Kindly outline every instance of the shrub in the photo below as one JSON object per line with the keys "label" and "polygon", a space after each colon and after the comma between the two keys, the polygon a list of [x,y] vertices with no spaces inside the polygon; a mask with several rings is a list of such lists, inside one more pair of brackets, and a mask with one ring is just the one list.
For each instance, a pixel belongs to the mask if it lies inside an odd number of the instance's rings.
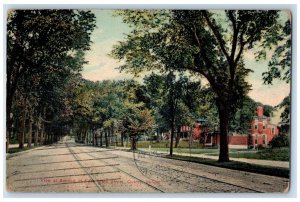
{"label": "shrub", "polygon": [[258,144],[257,147],[258,150],[261,150],[265,148],[264,145],[260,144]]}
{"label": "shrub", "polygon": [[289,146],[289,140],[287,135],[285,134],[280,133],[280,134],[274,137],[273,138],[269,143],[269,147],[270,146],[273,148],[277,148]]}

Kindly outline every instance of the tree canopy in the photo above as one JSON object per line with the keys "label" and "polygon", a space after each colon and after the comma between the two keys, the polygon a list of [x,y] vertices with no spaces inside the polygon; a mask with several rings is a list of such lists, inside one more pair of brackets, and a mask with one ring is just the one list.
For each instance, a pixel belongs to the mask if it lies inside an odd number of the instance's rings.
{"label": "tree canopy", "polygon": [[[6,100],[7,108],[6,112],[7,130],[6,132],[7,150],[12,126],[11,122],[12,110],[14,103],[21,101],[23,102],[22,109],[25,114],[28,109],[30,116],[30,127],[32,130],[33,118],[36,126],[36,130],[35,134],[47,130],[44,125],[46,119],[49,127],[56,127],[61,128],[62,121],[58,121],[65,113],[67,109],[68,89],[75,85],[75,81],[85,62],[84,57],[84,51],[88,50],[90,46],[91,40],[90,36],[95,27],[95,15],[89,11],[77,10],[53,10],[12,10],[8,13],[7,20],[7,81],[6,89],[7,95]],[[24,139],[24,128],[20,132],[21,139]],[[35,137],[35,145],[36,143],[38,137]],[[25,126],[25,120],[23,120],[23,126]],[[21,143],[19,147],[23,147]],[[14,118],[16,122],[17,117]]]}
{"label": "tree canopy", "polygon": [[203,10],[182,10],[160,11],[155,10],[147,11],[143,10],[139,11],[124,10],[119,12],[125,22],[132,26],[133,30],[128,34],[126,39],[118,44],[111,53],[118,59],[125,59],[125,64],[119,68],[136,74],[145,70],[158,69],[162,71],[171,70],[182,72],[183,71],[188,71],[195,75],[200,75],[208,80],[214,94],[219,115],[220,125],[221,139],[219,161],[229,161],[227,136],[229,124],[229,120],[234,116],[238,105],[242,103],[243,99],[250,89],[251,86],[245,79],[250,70],[245,67],[243,60],[243,53],[247,50],[252,49],[274,31],[278,24],[279,11],[238,10],[213,11]]}

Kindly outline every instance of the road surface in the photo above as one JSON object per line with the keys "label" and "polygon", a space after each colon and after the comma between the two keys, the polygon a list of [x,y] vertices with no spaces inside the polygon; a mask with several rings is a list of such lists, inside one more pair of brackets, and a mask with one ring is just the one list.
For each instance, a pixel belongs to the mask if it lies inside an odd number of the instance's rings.
{"label": "road surface", "polygon": [[64,141],[50,146],[44,146],[24,152],[18,154],[7,158],[7,167],[6,186],[8,192],[118,192],[154,192],[158,193],[173,192],[179,192],[183,193],[188,192],[222,193],[226,192],[253,193],[259,193],[263,192],[272,193],[284,192],[288,190],[289,179],[258,174],[221,168],[205,165],[162,158],[158,156],[143,155],[119,150],[87,146],[75,143],[72,139],[65,139]]}

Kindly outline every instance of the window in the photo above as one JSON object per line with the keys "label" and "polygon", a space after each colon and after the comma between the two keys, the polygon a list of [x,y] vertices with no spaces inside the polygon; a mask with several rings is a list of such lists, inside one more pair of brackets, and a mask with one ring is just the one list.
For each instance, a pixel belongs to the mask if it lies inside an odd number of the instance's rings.
{"label": "window", "polygon": [[263,129],[266,129],[266,124],[264,120],[263,123]]}
{"label": "window", "polygon": [[258,128],[258,121],[259,120],[255,119],[254,124],[254,126],[253,126],[256,131]]}
{"label": "window", "polygon": [[275,131],[273,127],[272,129],[272,134],[274,134],[274,130]]}
{"label": "window", "polygon": [[263,144],[266,144],[266,141],[267,139],[265,135],[263,137]]}
{"label": "window", "polygon": [[255,143],[256,145],[258,142],[258,136],[256,134]]}

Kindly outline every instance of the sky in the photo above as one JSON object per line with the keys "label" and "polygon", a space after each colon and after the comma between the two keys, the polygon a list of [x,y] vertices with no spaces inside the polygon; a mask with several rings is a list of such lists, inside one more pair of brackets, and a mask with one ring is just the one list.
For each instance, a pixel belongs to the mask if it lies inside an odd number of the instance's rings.
{"label": "sky", "polygon": [[[112,49],[113,45],[117,44],[118,41],[124,40],[125,34],[131,31],[127,24],[122,23],[122,19],[118,16],[113,16],[113,10],[93,10],[96,16],[96,21],[97,27],[92,35],[93,44],[91,46],[91,50],[86,53],[86,60],[89,62],[84,67],[82,74],[84,78],[94,81],[98,81],[111,79],[116,80],[128,79],[133,78],[133,76],[120,71],[116,68],[122,64],[108,55]],[[252,90],[250,91],[249,96],[256,101],[269,105],[274,106],[278,105],[290,92],[290,85],[282,81],[277,80],[271,85],[263,85],[262,73],[267,71],[268,61],[255,61],[253,51],[249,51],[244,54],[245,67],[253,70],[254,72],[249,75],[247,79],[252,86]]]}

